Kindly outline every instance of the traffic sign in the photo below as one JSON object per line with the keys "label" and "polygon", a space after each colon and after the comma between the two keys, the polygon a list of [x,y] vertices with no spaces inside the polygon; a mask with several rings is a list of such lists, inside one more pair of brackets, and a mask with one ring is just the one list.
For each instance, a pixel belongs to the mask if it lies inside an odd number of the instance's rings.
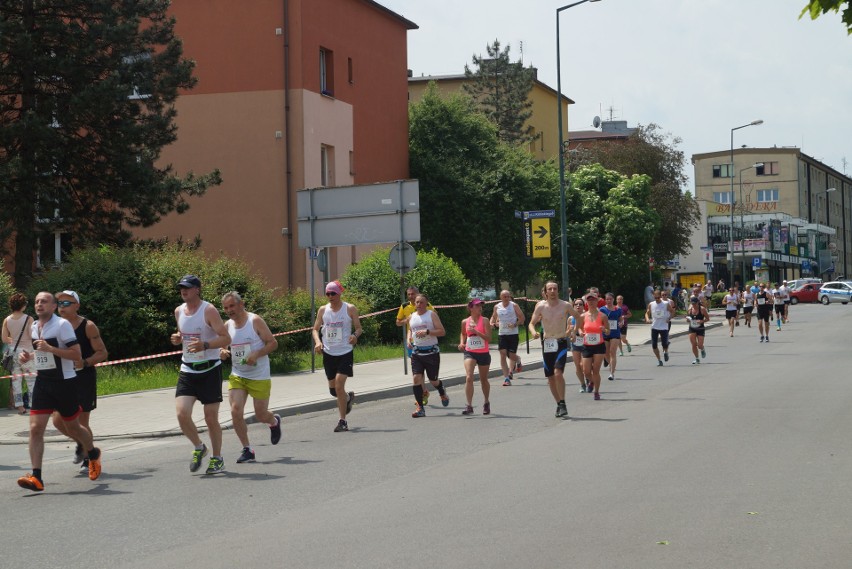
{"label": "traffic sign", "polygon": [[760,268],[761,266],[761,258],[759,257],[754,257],[752,263],[753,268]]}
{"label": "traffic sign", "polygon": [[533,210],[531,211],[523,211],[522,214],[524,220],[546,218],[555,218],[555,210]]}
{"label": "traffic sign", "polygon": [[549,258],[551,255],[551,243],[550,222],[549,218],[544,217],[535,219],[525,219],[524,224],[525,248],[527,257],[538,258]]}

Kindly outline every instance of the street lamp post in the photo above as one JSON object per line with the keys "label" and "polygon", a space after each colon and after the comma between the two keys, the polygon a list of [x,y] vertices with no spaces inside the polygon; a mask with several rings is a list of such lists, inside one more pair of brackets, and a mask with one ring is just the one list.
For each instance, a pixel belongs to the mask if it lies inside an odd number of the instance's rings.
{"label": "street lamp post", "polygon": [[560,43],[560,35],[559,16],[562,11],[587,2],[597,2],[601,0],[581,0],[556,9],[556,38],[557,86],[558,130],[559,173],[560,195],[560,217],[561,231],[560,239],[561,261],[562,298],[567,300],[569,285],[567,238],[566,203],[565,170],[565,160],[563,142],[563,128],[562,105]]}
{"label": "street lamp post", "polygon": [[742,188],[742,173],[745,171],[750,169],[764,166],[764,163],[760,162],[739,170],[739,201],[741,224],[741,274],[743,281],[740,285],[744,286],[746,281],[745,255],[744,230],[744,210]]}
{"label": "street lamp post", "polygon": [[733,252],[734,226],[734,205],[735,201],[734,192],[734,178],[733,174],[734,166],[734,131],[744,128],[763,124],[763,120],[759,119],[747,124],[731,128],[730,147],[730,166],[729,175],[731,179],[730,188],[730,195],[731,217],[729,246],[730,260],[728,265],[729,271],[729,286],[732,286],[733,280],[734,250]]}

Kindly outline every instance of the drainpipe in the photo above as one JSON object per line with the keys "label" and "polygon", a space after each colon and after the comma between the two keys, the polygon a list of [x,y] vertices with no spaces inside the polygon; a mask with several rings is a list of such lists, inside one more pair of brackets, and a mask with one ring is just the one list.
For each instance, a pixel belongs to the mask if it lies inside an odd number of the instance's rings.
{"label": "drainpipe", "polygon": [[286,236],[287,240],[287,284],[288,290],[293,288],[293,236],[296,229],[295,220],[292,215],[292,184],[291,161],[291,131],[290,104],[290,35],[289,0],[283,0],[284,22],[284,81],[285,115],[285,191],[286,198],[285,207],[288,231]]}

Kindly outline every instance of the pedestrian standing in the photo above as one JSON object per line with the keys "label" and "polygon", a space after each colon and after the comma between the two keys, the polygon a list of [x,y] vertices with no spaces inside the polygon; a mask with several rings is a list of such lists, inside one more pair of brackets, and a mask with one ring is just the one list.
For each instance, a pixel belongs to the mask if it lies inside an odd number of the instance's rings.
{"label": "pedestrian standing", "polygon": [[458,349],[464,353],[464,366],[466,374],[465,393],[467,403],[462,415],[469,415],[474,413],[472,401],[474,390],[474,379],[475,371],[478,371],[484,400],[482,414],[487,415],[491,414],[490,399],[490,386],[488,375],[491,358],[489,350],[489,343],[492,330],[489,320],[482,315],[482,309],[484,302],[477,297],[468,302],[469,317],[462,320],[461,325]]}
{"label": "pedestrian standing", "polygon": [[281,416],[268,410],[271,393],[271,369],[269,355],[278,348],[278,343],[263,318],[245,309],[245,304],[240,294],[236,291],[231,291],[222,296],[223,311],[230,318],[224,323],[230,339],[230,346],[220,349],[220,356],[222,360],[230,358],[232,362],[231,373],[228,379],[228,390],[231,414],[234,431],[243,447],[236,463],[255,462],[256,454],[249,440],[248,429],[244,416],[244,410],[249,396],[252,397],[256,421],[269,426],[271,445],[277,445],[281,437]]}
{"label": "pedestrian standing", "polygon": [[329,393],[337,399],[339,419],[333,432],[345,432],[349,430],[346,417],[351,411],[355,397],[354,391],[346,392],[345,385],[348,378],[353,376],[354,357],[353,350],[363,332],[357,307],[342,300],[341,296],[344,289],[338,280],[327,283],[325,293],[328,300],[327,304],[319,308],[312,332],[316,352],[322,354],[324,370],[328,381]]}
{"label": "pedestrian standing", "polygon": [[181,431],[194,446],[189,468],[192,473],[200,468],[202,460],[208,452],[208,448],[202,441],[192,417],[192,411],[196,401],[201,402],[213,452],[205,474],[214,474],[224,471],[224,461],[222,455],[222,432],[218,414],[222,398],[222,370],[219,350],[229,345],[230,337],[218,311],[214,306],[201,298],[201,281],[196,275],[186,275],[177,284],[183,303],[175,309],[174,314],[178,330],[170,337],[172,345],[182,345],[182,358],[175,395],[176,414]]}
{"label": "pedestrian standing", "polygon": [[33,360],[21,364],[20,355],[24,352],[31,352],[33,348],[31,336],[29,330],[32,319],[24,313],[28,303],[27,297],[21,293],[15,293],[9,297],[9,305],[11,312],[4,320],[2,326],[2,340],[6,344],[8,352],[12,354],[12,362],[11,381],[12,397],[10,403],[22,415],[26,413],[26,407],[23,395],[23,381],[26,380],[28,396],[31,402],[35,381],[35,368]]}

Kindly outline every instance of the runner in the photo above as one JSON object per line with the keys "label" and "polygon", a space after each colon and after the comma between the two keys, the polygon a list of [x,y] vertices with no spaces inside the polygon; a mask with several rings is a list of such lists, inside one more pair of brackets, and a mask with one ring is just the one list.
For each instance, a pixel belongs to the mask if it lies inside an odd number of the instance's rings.
{"label": "runner", "polygon": [[675,306],[674,302],[670,297],[669,293],[666,289],[661,292],[661,300],[665,303],[669,305],[670,311],[670,315],[667,322],[667,328],[670,333],[672,322],[672,318],[675,313]]}
{"label": "runner", "polygon": [[621,348],[621,326],[623,319],[623,313],[621,309],[615,306],[615,298],[613,293],[607,292],[605,298],[606,305],[599,310],[608,318],[607,328],[604,331],[604,335],[606,347],[606,357],[609,361],[610,369],[608,380],[614,380],[617,366],[617,353]]}
{"label": "runner", "polygon": [[57,304],[55,297],[50,292],[39,292],[35,299],[35,309],[37,320],[30,326],[30,334],[33,342],[34,352],[22,351],[18,360],[23,364],[34,359],[37,372],[29,420],[29,450],[33,471],[18,479],[18,486],[34,491],[43,491],[42,465],[44,450],[44,434],[52,412],[58,411],[66,423],[66,431],[71,438],[81,441],[89,459],[88,474],[90,480],[95,480],[101,475],[101,450],[94,446],[91,433],[80,425],[79,418],[81,411],[76,390],[74,362],[81,359],[80,347],[71,324],[54,314]]}
{"label": "runner", "polygon": [[769,342],[769,323],[772,311],[772,303],[773,297],[767,290],[765,284],[761,282],[759,285],[759,291],[755,296],[757,307],[758,326],[760,334],[760,342]]}
{"label": "runner", "polygon": [[267,425],[270,431],[270,441],[272,445],[277,445],[281,437],[281,417],[268,411],[271,392],[271,371],[269,355],[278,348],[278,343],[263,318],[246,310],[244,301],[238,291],[231,291],[222,296],[222,309],[230,319],[224,323],[230,339],[230,346],[220,349],[220,356],[223,360],[231,358],[232,362],[231,372],[228,381],[228,391],[232,421],[234,431],[242,445],[242,451],[236,463],[254,462],[256,458],[255,452],[250,443],[244,412],[249,394],[252,398],[256,421]]}
{"label": "runner", "polygon": [[498,347],[500,355],[501,367],[504,377],[503,386],[510,386],[515,371],[522,372],[522,365],[521,360],[517,353],[519,342],[519,326],[524,324],[525,317],[519,306],[513,301],[509,290],[503,290],[500,294],[501,301],[495,305],[490,321],[491,326],[499,329],[498,336],[499,340]]}
{"label": "runner", "polygon": [[[411,316],[416,310],[415,303],[416,296],[419,292],[418,287],[411,285],[406,291],[408,302],[401,305],[396,316],[396,325],[399,327],[405,326],[404,335],[406,343],[408,342],[409,334],[408,321]],[[428,405],[429,395],[429,389],[424,382],[423,387],[423,395],[422,399],[423,405]],[[429,303],[426,309],[435,312],[434,307]],[[412,354],[409,348],[408,354],[410,358]]]}
{"label": "runner", "polygon": [[773,302],[776,319],[777,331],[781,331],[781,325],[784,312],[784,294],[778,284],[774,283],[771,293],[773,297]]}
{"label": "runner", "polygon": [[784,305],[784,308],[782,316],[782,321],[785,325],[789,320],[789,308],[791,301],[789,290],[786,279],[779,288],[779,292],[781,292]]}
{"label": "runner", "polygon": [[734,287],[732,287],[724,297],[723,302],[726,307],[725,316],[729,325],[730,338],[734,336],[735,321],[737,321],[738,303],[738,296]]}
{"label": "runner", "polygon": [[483,300],[476,298],[469,300],[468,307],[470,316],[461,321],[460,337],[458,349],[464,352],[464,365],[466,374],[465,393],[467,404],[461,414],[466,415],[473,414],[472,400],[474,391],[474,371],[478,369],[481,387],[484,399],[482,415],[489,415],[491,411],[489,398],[490,392],[490,386],[488,375],[491,358],[489,351],[489,340],[491,336],[491,326],[489,320],[482,316]]}
{"label": "runner", "polygon": [[657,343],[661,343],[663,348],[663,356],[666,362],[669,360],[668,348],[669,346],[669,328],[671,317],[673,316],[671,305],[662,301],[661,291],[657,290],[654,293],[655,300],[647,306],[645,317],[645,323],[651,323],[651,330],[652,350],[658,361],[658,366],[664,366],[663,362],[660,358],[660,354]]}
{"label": "runner", "polygon": [[[93,436],[90,424],[90,414],[97,406],[97,391],[96,364],[107,360],[108,353],[98,328],[94,322],[78,315],[80,304],[79,295],[74,291],[66,290],[56,294],[59,315],[71,324],[81,350],[81,359],[73,361],[77,377],[75,381],[79,401],[82,411],[79,416],[80,425]],[[81,464],[81,471],[88,471],[88,460],[84,454],[82,441],[76,439],[76,446],[73,460],[73,464]],[[52,421],[57,430],[70,437],[65,422],[58,412],[54,412]]]}
{"label": "runner", "polygon": [[[572,358],[575,368],[575,372],[580,384],[580,393],[593,393],[593,386],[590,380],[587,381],[584,371],[582,354],[584,337],[577,332],[577,320],[574,316],[570,316],[570,328],[569,339],[571,343]],[[584,301],[581,299],[577,299],[573,303],[575,309],[579,312],[584,312]]]}
{"label": "runner", "polygon": [[326,285],[326,293],[329,303],[319,308],[312,332],[316,352],[323,354],[323,364],[330,394],[337,399],[339,421],[333,432],[345,432],[349,430],[346,418],[352,408],[356,393],[344,391],[347,378],[353,376],[353,349],[363,331],[361,325],[358,310],[354,305],[342,301],[343,286],[337,281],[332,281]]}
{"label": "runner", "polygon": [[416,310],[408,319],[409,330],[408,345],[412,348],[411,366],[414,385],[413,389],[416,402],[416,409],[412,414],[413,418],[424,417],[426,401],[424,397],[424,373],[440,393],[442,406],[447,407],[449,403],[449,399],[442,382],[438,379],[440,363],[440,353],[438,345],[438,338],[445,336],[446,332],[436,312],[427,308],[430,304],[425,294],[418,294],[415,299],[415,306]]}
{"label": "runner", "polygon": [[708,280],[703,289],[704,305],[709,311],[712,295],[714,290],[711,281]]}
{"label": "runner", "polygon": [[751,326],[752,313],[754,308],[754,300],[755,296],[750,287],[745,287],[741,296],[741,301],[743,305],[744,321],[745,325],[750,328]]}
{"label": "runner", "polygon": [[[575,309],[569,302],[559,299],[558,294],[558,283],[549,280],[545,285],[545,289],[547,297],[546,301],[537,304],[528,326],[528,330],[534,339],[542,338],[543,344],[543,368],[548,381],[552,396],[557,401],[556,417],[562,417],[567,416],[567,407],[565,401],[565,390],[564,369],[569,348],[568,343],[569,330],[568,325],[568,315],[573,316],[580,321],[581,312]],[[542,322],[543,333],[539,334],[535,327]]]}
{"label": "runner", "polygon": [[704,347],[705,324],[710,318],[709,313],[705,307],[701,305],[698,297],[694,296],[690,298],[690,306],[687,312],[686,320],[688,324],[689,338],[693,354],[695,358],[691,364],[696,365],[700,363],[699,352],[700,351],[701,358],[706,358],[706,353]]}
{"label": "runner", "polygon": [[[622,324],[620,329],[622,346],[626,346],[628,353],[632,352],[632,347],[628,340],[627,336],[629,320],[632,316],[632,313],[629,308],[625,303],[622,295],[618,295],[616,298],[616,306],[622,310],[623,315]],[[624,355],[622,350],[619,355]]]}
{"label": "runner", "polygon": [[178,329],[170,338],[173,345],[182,345],[182,358],[175,395],[176,414],[182,432],[194,446],[189,468],[191,472],[197,472],[208,449],[202,441],[192,417],[192,411],[196,400],[202,404],[213,453],[205,474],[214,474],[224,471],[224,461],[222,455],[222,431],[218,416],[219,408],[222,399],[222,371],[219,349],[229,345],[230,337],[217,309],[201,298],[201,281],[196,275],[186,275],[177,283],[183,303],[175,309],[174,314]]}
{"label": "runner", "polygon": [[603,335],[610,325],[607,316],[597,308],[598,297],[593,293],[588,293],[585,298],[587,310],[579,319],[577,333],[583,335],[583,350],[582,354],[584,375],[591,381],[594,391],[594,400],[600,400],[599,390],[601,381],[600,369],[607,349]]}

